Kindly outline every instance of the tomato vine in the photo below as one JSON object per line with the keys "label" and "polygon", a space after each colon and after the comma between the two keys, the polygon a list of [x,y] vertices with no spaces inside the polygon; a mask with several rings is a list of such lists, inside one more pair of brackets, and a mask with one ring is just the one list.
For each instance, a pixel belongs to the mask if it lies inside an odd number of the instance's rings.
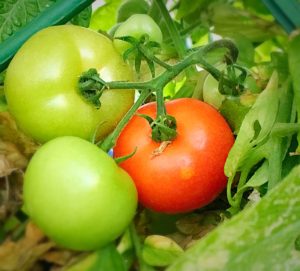
{"label": "tomato vine", "polygon": [[185,58],[174,65],[170,66],[169,64],[163,65],[156,60],[155,56],[149,55],[149,58],[166,69],[162,74],[145,82],[131,82],[117,81],[107,82],[100,78],[95,69],[91,69],[83,73],[79,79],[78,86],[81,95],[89,102],[94,103],[94,106],[99,107],[99,99],[104,89],[140,89],[142,94],[132,108],[128,111],[126,115],[118,124],[114,132],[101,143],[101,147],[106,151],[114,147],[117,138],[128,121],[134,114],[140,105],[144,102],[151,92],[155,92],[157,97],[157,114],[156,121],[148,119],[153,130],[155,131],[152,135],[154,140],[159,142],[173,140],[176,136],[176,120],[170,116],[166,115],[163,93],[163,89],[169,82],[183,71],[193,65],[198,64],[211,73],[213,77],[222,82],[223,88],[232,89],[238,89],[241,83],[224,77],[223,73],[207,62],[205,59],[206,54],[218,48],[226,48],[227,52],[223,57],[232,64],[235,62],[238,56],[238,49],[232,41],[224,39],[210,43],[209,45],[191,50]]}

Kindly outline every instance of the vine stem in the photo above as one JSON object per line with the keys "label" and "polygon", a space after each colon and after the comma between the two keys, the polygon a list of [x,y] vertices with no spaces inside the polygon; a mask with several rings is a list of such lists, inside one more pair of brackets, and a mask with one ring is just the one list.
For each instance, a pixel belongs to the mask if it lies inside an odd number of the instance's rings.
{"label": "vine stem", "polygon": [[149,54],[147,49],[142,46],[137,47],[139,48],[139,49],[142,53],[142,54],[153,61],[167,70],[171,69],[172,67],[172,66],[156,57],[153,53]]}
{"label": "vine stem", "polygon": [[[105,82],[105,87],[108,89],[150,89],[153,91],[158,91],[164,88],[165,85],[174,78],[181,72],[189,66],[198,64],[210,73],[215,79],[219,80],[223,74],[212,65],[205,61],[205,55],[211,51],[220,48],[227,48],[231,57],[232,61],[235,62],[238,55],[238,51],[235,45],[232,41],[224,39],[216,41],[206,46],[200,48],[196,48],[191,51],[183,60],[172,66],[160,75],[148,81],[144,82],[135,82],[119,81]],[[230,87],[233,83],[228,80],[224,79],[224,83]]]}
{"label": "vine stem", "polygon": [[146,90],[143,90],[137,100],[130,109],[121,120],[116,127],[112,133],[102,141],[100,145],[101,149],[107,152],[112,148],[114,147],[117,139],[121,132],[125,126],[135,113],[137,110],[144,102],[151,93],[150,89]]}
{"label": "vine stem", "polygon": [[166,115],[166,109],[164,101],[163,93],[163,89],[158,89],[156,93],[157,97],[156,96],[157,102],[157,119],[159,116],[163,116]]}
{"label": "vine stem", "polygon": [[136,231],[136,229],[134,223],[131,223],[128,228],[130,236],[133,246],[136,255],[138,260],[139,266],[141,271],[154,271],[154,270],[151,266],[147,265],[143,259],[142,254],[142,246],[138,235]]}
{"label": "vine stem", "polygon": [[181,59],[185,56],[186,50],[185,46],[181,38],[180,34],[175,25],[165,5],[162,0],[155,0],[156,5],[158,6],[161,13],[165,21],[169,32],[174,44],[176,50],[178,54]]}
{"label": "vine stem", "polygon": [[[228,48],[230,58],[234,63],[238,55],[238,51],[234,43],[228,40],[218,40],[206,46],[192,50],[183,60],[172,66],[157,77],[145,82],[138,82],[116,81],[109,82],[99,81],[102,85],[101,92],[104,89],[138,89],[142,91],[138,99],[118,124],[115,130],[106,138],[100,143],[100,147],[106,152],[113,148],[120,133],[125,126],[138,109],[152,92],[156,92],[157,96],[157,116],[166,116],[166,111],[163,96],[163,90],[166,84],[191,65],[200,64],[203,68],[209,72],[218,80],[221,78],[222,74],[220,71],[207,62],[205,60],[205,55],[212,50],[219,48]],[[234,87],[234,83],[223,77],[223,83],[230,87]]]}

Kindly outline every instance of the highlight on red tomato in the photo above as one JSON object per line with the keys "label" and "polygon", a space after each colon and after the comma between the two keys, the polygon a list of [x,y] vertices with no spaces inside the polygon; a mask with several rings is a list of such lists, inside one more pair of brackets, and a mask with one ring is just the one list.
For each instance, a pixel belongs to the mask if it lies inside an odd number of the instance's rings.
{"label": "highlight on red tomato", "polygon": [[145,114],[155,119],[156,113],[156,103],[150,103],[141,107],[125,128],[118,139],[114,152],[115,158],[127,155],[137,149],[133,156],[119,165],[128,172],[135,182],[138,192],[139,201],[146,207],[158,212],[171,213],[187,212],[202,207],[213,201],[223,190],[226,186],[227,180],[224,174],[224,164],[230,149],[235,141],[230,128],[222,115],[211,106],[201,101],[189,98],[182,98],[165,103],[168,114],[176,118],[178,136],[172,140],[160,154],[155,153],[162,144],[152,141],[151,136],[151,129],[148,123],[140,114]]}
{"label": "highlight on red tomato", "polygon": [[96,129],[98,139],[101,139],[111,132],[133,103],[134,99],[134,90],[105,90],[101,97],[101,106],[99,110],[80,96],[78,89],[78,80],[81,74],[91,68],[95,68],[103,80],[107,81],[122,80],[128,81],[132,80],[132,71],[115,49],[111,40],[107,37],[95,31],[74,25],[63,25],[45,28],[34,35],[24,43],[11,62],[7,70],[4,89],[8,104],[9,110],[16,120],[19,127],[28,135],[40,142],[45,142],[59,136],[77,136],[89,140],[94,136]]}
{"label": "highlight on red tomato", "polygon": [[24,182],[24,210],[43,232],[61,246],[75,250],[94,250],[107,244],[120,236],[133,218],[135,214],[137,203],[137,194],[135,186],[131,178],[123,169],[119,168],[113,159],[95,145],[80,138],[67,136],[68,137],[59,137],[48,142],[38,149],[31,160],[25,173]]}

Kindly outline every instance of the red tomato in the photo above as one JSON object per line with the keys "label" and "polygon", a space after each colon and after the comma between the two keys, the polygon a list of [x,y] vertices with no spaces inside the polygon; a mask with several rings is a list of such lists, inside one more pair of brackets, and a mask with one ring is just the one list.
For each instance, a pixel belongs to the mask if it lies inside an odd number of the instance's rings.
{"label": "red tomato", "polygon": [[[166,103],[167,113],[175,117],[177,121],[177,136],[160,155],[154,156],[153,152],[161,145],[151,139],[151,130],[147,121],[136,114],[121,133],[114,150],[115,157],[123,156],[133,152],[137,146],[137,151],[132,157],[119,165],[132,176],[136,185],[140,202],[146,207],[158,212],[171,213],[187,212],[206,205],[215,199],[226,186],[227,180],[224,174],[224,164],[230,149],[235,141],[230,128],[221,114],[209,105],[198,100],[187,98],[174,100]],[[141,107],[137,112],[156,118],[156,103],[150,103]]]}

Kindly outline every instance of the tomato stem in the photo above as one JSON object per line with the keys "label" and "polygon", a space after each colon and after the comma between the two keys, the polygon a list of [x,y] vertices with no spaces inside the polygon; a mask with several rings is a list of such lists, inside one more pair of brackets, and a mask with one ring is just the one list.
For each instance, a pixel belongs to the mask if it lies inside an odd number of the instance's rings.
{"label": "tomato stem", "polygon": [[164,19],[169,32],[174,44],[176,50],[178,54],[179,58],[183,58],[185,56],[186,50],[185,45],[175,24],[171,17],[169,12],[166,7],[163,1],[161,0],[155,0],[155,3],[158,7]]}
{"label": "tomato stem", "polygon": [[156,56],[141,44],[137,46],[139,47],[138,48],[143,55],[148,59],[151,60],[157,64],[161,66],[167,70],[173,69],[172,68],[172,66],[156,57]]}
{"label": "tomato stem", "polygon": [[136,255],[138,260],[139,266],[139,270],[144,271],[154,271],[154,269],[152,267],[145,263],[145,262],[142,256],[142,245],[140,241],[139,237],[136,231],[136,229],[134,223],[131,223],[129,226],[129,232],[130,236],[133,246]]}
{"label": "tomato stem", "polygon": [[164,116],[166,113],[165,103],[164,102],[163,89],[160,89],[156,91],[157,99],[156,97],[157,103],[157,117],[162,116]]}
{"label": "tomato stem", "polygon": [[150,89],[146,90],[143,90],[139,96],[137,100],[130,109],[121,120],[116,127],[112,133],[101,142],[100,141],[100,145],[101,149],[107,152],[112,148],[115,146],[116,142],[117,139],[123,129],[128,122],[136,112],[137,110],[144,102],[151,93]]}
{"label": "tomato stem", "polygon": [[[151,92],[156,92],[157,98],[157,114],[156,119],[149,122],[153,131],[152,136],[153,140],[160,142],[173,140],[176,136],[176,120],[171,116],[167,115],[164,101],[163,90],[167,83],[169,82],[187,68],[192,65],[199,64],[206,70],[212,74],[212,76],[218,80],[222,79],[222,83],[228,87],[234,89],[237,87],[235,82],[231,81],[230,78],[225,78],[221,72],[205,60],[206,54],[218,48],[227,48],[228,50],[225,56],[226,62],[235,62],[238,55],[238,51],[234,43],[229,40],[219,40],[200,48],[196,48],[190,51],[188,55],[183,60],[172,66],[167,64],[166,69],[162,74],[146,82],[132,82],[120,81],[104,82],[99,76],[99,74],[94,72],[89,76],[89,72],[84,73],[83,88],[81,84],[83,91],[87,91],[87,95],[80,94],[89,102],[94,102],[99,99],[104,89],[137,89],[142,90],[141,94],[137,101],[127,113],[117,126],[113,133],[108,136],[100,145],[103,150],[107,151],[115,145],[117,139],[123,128],[141,105],[142,105]],[[96,103],[93,104],[97,107]]]}
{"label": "tomato stem", "polygon": [[[233,42],[229,40],[222,40],[216,41],[206,46],[200,48],[196,48],[191,51],[183,60],[174,65],[167,65],[168,69],[164,72],[158,76],[148,81],[142,82],[136,82],[118,81],[106,82],[98,80],[98,82],[101,82],[106,89],[131,89],[150,90],[156,92],[158,92],[165,87],[165,85],[169,82],[189,66],[198,64],[208,71],[212,76],[218,80],[222,77],[222,73],[212,65],[208,63],[205,59],[206,54],[218,48],[227,48],[229,52],[226,54],[226,58],[234,62],[237,60],[238,50]],[[222,82],[229,87],[234,87],[235,82],[233,82],[225,78]]]}

